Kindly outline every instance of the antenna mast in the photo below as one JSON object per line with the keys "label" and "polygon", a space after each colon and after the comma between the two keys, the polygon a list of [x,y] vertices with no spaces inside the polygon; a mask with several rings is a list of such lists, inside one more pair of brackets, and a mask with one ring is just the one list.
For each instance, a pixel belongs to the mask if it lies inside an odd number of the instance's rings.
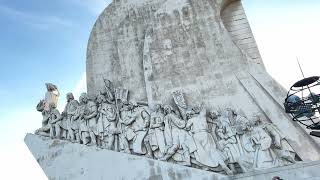
{"label": "antenna mast", "polygon": [[304,79],[305,77],[305,75],[304,74],[300,63],[298,57],[297,58],[297,62],[298,64],[303,77]]}

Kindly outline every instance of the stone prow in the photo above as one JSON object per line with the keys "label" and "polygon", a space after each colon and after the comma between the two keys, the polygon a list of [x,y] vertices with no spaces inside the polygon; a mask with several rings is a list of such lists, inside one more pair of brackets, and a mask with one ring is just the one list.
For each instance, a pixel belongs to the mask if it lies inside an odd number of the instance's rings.
{"label": "stone prow", "polygon": [[233,176],[227,176],[207,171],[187,167],[165,162],[149,159],[144,157],[115,152],[73,143],[66,141],[52,139],[31,134],[27,134],[25,138],[25,142],[31,152],[47,176],[49,180],[90,180],[94,179],[109,180],[118,180],[122,179],[135,180],[145,179],[152,180],[213,180],[249,180],[254,179],[265,180],[269,180],[276,176],[286,179],[302,179],[315,180],[320,178],[318,171],[320,167],[320,161],[299,163],[288,166],[250,172]]}
{"label": "stone prow", "polygon": [[88,146],[73,143],[61,140],[53,140],[49,138],[31,134],[27,134],[25,138],[25,142],[31,152],[47,176],[51,180],[99,180],[97,179],[106,180],[134,179],[138,180],[142,179],[155,180],[173,180],[177,179],[188,180],[202,180],[206,179],[221,180],[227,176],[211,172],[165,162],[153,160],[145,157],[126,154]]}

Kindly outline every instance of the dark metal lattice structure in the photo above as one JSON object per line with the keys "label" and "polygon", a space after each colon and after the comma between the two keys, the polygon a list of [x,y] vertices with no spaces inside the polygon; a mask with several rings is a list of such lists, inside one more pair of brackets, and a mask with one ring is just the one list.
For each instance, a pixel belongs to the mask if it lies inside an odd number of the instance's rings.
{"label": "dark metal lattice structure", "polygon": [[[292,120],[298,122],[307,127],[307,129],[316,130],[320,130],[320,77],[318,76],[311,77],[305,78],[295,83],[290,89],[285,100],[284,106],[285,106],[286,113],[292,114]],[[312,131],[310,134],[314,136],[320,137],[320,132],[316,131]]]}

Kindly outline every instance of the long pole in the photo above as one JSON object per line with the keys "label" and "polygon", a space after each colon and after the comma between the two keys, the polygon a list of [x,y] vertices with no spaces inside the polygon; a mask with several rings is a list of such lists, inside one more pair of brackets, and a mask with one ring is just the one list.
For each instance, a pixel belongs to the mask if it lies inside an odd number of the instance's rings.
{"label": "long pole", "polygon": [[304,79],[305,77],[305,75],[304,74],[300,63],[298,57],[297,58],[297,62],[298,64],[303,77]]}

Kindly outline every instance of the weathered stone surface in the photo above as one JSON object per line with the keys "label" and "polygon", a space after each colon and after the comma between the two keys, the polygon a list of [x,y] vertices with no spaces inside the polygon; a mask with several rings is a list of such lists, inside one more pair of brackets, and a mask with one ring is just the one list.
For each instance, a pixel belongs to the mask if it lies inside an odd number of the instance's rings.
{"label": "weathered stone surface", "polygon": [[210,172],[164,162],[151,160],[144,157],[125,154],[106,150],[102,150],[98,148],[85,146],[78,144],[74,144],[66,141],[54,140],[36,135],[28,134],[25,138],[25,142],[34,156],[37,160],[50,180],[76,180],[99,179],[109,179],[116,180],[125,179],[132,180],[130,179],[167,180],[210,180],[231,180],[235,179],[244,180],[271,180],[273,176],[278,176],[284,179],[297,180],[307,179],[312,180],[320,179],[319,171],[320,161],[312,162],[298,163],[294,165],[257,171],[250,172],[243,174],[228,177],[220,174]]}
{"label": "weathered stone surface", "polygon": [[319,180],[320,178],[319,167],[320,169],[320,161],[314,161],[316,162],[299,163],[294,165],[283,167],[276,168],[257,171],[250,172],[248,173],[226,178],[223,180],[270,180],[274,177],[278,176],[285,180]]}
{"label": "weathered stone surface", "polygon": [[219,174],[178,165],[154,160],[139,156],[135,156],[101,149],[68,142],[59,140],[54,140],[36,135],[28,134],[25,138],[25,142],[47,176],[51,180],[124,180],[141,180],[145,179],[152,180],[179,180],[219,180],[226,176]]}
{"label": "weathered stone surface", "polygon": [[151,107],[156,103],[172,104],[171,93],[177,90],[181,90],[186,94],[186,98],[189,104],[203,103],[209,110],[230,107],[244,113],[248,117],[257,114],[264,114],[265,118],[276,125],[288,138],[292,147],[303,160],[320,160],[320,147],[300,126],[295,123],[285,114],[282,103],[286,95],[284,90],[265,70],[258,49],[251,31],[240,1],[236,0],[146,0],[132,1],[120,0],[112,2],[99,17],[92,31],[88,45],[87,62],[88,95],[96,95],[103,87],[103,78],[111,79],[117,86],[126,87],[131,93],[129,99],[147,101]]}

